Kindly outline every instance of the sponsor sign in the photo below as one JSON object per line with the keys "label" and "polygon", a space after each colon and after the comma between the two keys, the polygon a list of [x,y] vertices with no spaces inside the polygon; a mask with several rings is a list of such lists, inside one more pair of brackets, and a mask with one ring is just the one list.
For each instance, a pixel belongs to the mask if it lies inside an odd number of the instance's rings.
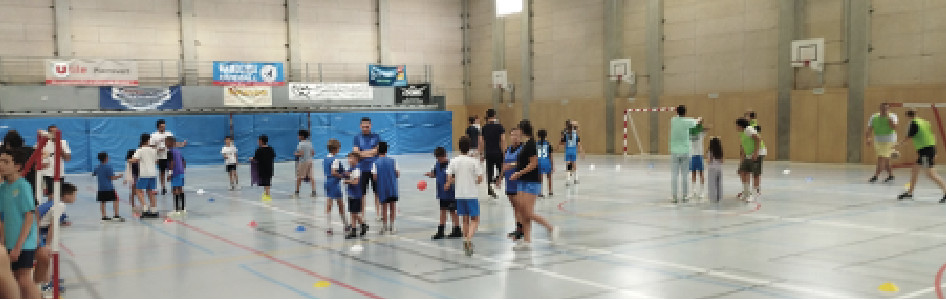
{"label": "sponsor sign", "polygon": [[395,93],[395,104],[411,104],[413,105],[430,104],[430,85],[428,82],[423,84],[412,84],[402,87],[397,87]]}
{"label": "sponsor sign", "polygon": [[277,62],[243,62],[215,61],[213,64],[213,84],[220,86],[284,86],[285,84],[283,63]]}
{"label": "sponsor sign", "polygon": [[136,61],[121,61],[89,59],[55,60],[51,59],[46,61],[46,85],[53,85],[107,86],[137,86],[139,82],[138,77],[138,67]]}
{"label": "sponsor sign", "polygon": [[373,88],[366,82],[358,83],[289,83],[289,100],[294,101],[318,101],[341,100],[373,100]]}
{"label": "sponsor sign", "polygon": [[255,107],[272,106],[272,88],[267,86],[265,87],[229,86],[223,88],[224,92],[224,105],[227,106]]}
{"label": "sponsor sign", "polygon": [[369,81],[369,85],[374,86],[406,86],[407,84],[406,65],[400,65],[390,66],[384,65],[368,65]]}
{"label": "sponsor sign", "polygon": [[183,109],[181,90],[181,86],[172,86],[170,87],[100,87],[100,108],[108,110],[133,110],[138,111]]}

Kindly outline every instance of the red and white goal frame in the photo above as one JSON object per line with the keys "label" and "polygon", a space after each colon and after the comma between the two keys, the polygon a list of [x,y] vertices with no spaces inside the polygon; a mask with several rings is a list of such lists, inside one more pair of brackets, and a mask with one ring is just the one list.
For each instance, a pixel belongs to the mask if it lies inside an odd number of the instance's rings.
{"label": "red and white goal frame", "polygon": [[657,112],[674,111],[676,107],[653,107],[651,108],[627,109],[624,112],[623,121],[624,119],[623,138],[623,155],[626,156],[628,155],[628,125],[630,124],[636,143],[638,148],[639,154],[646,154],[643,149],[642,145],[640,141],[638,132],[634,123],[633,116],[632,118],[631,113],[636,112]]}
{"label": "red and white goal frame", "polygon": [[[946,129],[944,129],[943,120],[937,108],[942,108],[946,107],[946,103],[901,103],[887,102],[889,108],[901,108],[920,109],[927,108],[932,109],[939,135],[940,143],[939,143],[946,151]],[[890,165],[893,168],[900,168],[911,167],[916,164],[913,162],[905,162]]]}
{"label": "red and white goal frame", "polygon": [[[37,142],[36,147],[21,171],[21,176],[25,177],[31,168],[42,169],[43,151],[47,143],[52,142],[54,146],[54,155],[52,165],[46,167],[54,169],[52,198],[48,201],[55,201],[54,205],[61,202],[62,182],[62,178],[63,174],[61,174],[62,162],[61,131],[57,130],[52,132],[47,132],[40,129],[37,134]],[[47,244],[51,249],[53,297],[55,299],[60,299],[59,247],[60,237],[60,225],[59,220],[61,212],[52,217],[51,227],[52,240],[47,240]],[[34,196],[42,195],[42,179],[37,171],[36,188]]]}

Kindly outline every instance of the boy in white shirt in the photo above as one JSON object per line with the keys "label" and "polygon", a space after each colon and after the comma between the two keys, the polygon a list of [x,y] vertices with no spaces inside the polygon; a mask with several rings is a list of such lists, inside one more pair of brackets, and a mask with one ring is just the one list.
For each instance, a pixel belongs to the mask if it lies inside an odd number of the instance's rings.
{"label": "boy in white shirt", "polygon": [[[691,158],[690,168],[691,174],[691,183],[694,188],[692,196],[687,197],[691,199],[704,198],[705,179],[704,174],[705,167],[703,151],[704,139],[706,135],[707,128],[703,126],[701,119],[694,128],[690,128],[690,138],[691,146],[690,150]],[[699,186],[697,186],[696,176],[699,175]]]}
{"label": "boy in white shirt", "polygon": [[225,139],[225,146],[222,148],[221,153],[225,160],[226,168],[226,172],[228,173],[230,182],[230,190],[236,190],[239,186],[238,182],[237,167],[238,160],[237,157],[237,149],[234,145],[232,136],[227,136]]}
{"label": "boy in white shirt", "polygon": [[456,183],[455,196],[457,204],[457,212],[462,218],[462,231],[464,234],[464,251],[467,256],[471,256],[473,252],[472,238],[477,229],[479,222],[479,213],[478,190],[477,185],[483,182],[483,170],[479,163],[478,159],[468,155],[471,148],[471,143],[468,137],[464,136],[459,139],[458,145],[461,155],[451,160],[447,168],[446,173],[448,177],[447,182],[443,188],[448,189]]}
{"label": "boy in white shirt", "polygon": [[[150,136],[147,134],[142,134],[140,138],[140,146],[136,151],[129,163],[138,163],[139,167],[139,178],[137,183],[135,184],[136,192],[141,200],[141,218],[157,218],[158,214],[156,206],[156,196],[155,190],[157,187],[158,173],[157,166],[158,156],[157,149],[149,145]],[[150,201],[150,206],[144,203],[144,195],[146,191]]]}

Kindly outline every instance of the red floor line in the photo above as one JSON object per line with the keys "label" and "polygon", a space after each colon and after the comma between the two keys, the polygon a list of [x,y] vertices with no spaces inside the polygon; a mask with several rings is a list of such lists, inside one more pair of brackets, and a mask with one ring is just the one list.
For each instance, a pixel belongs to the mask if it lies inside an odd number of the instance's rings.
{"label": "red floor line", "polygon": [[937,297],[940,299],[944,299],[944,295],[941,287],[942,283],[942,279],[943,275],[946,270],[946,264],[944,264],[938,271],[935,277],[934,282],[934,286],[936,293]]}
{"label": "red floor line", "polygon": [[383,298],[372,293],[355,287],[338,281],[334,279],[324,276],[302,267],[277,258],[262,251],[234,242],[230,240],[208,232],[194,226],[176,220],[175,223],[197,232],[231,245],[264,257],[272,261],[302,272],[319,279],[330,282],[335,285],[351,290],[366,297],[374,299],[383,299]]}
{"label": "red floor line", "polygon": [[60,243],[59,244],[60,248],[66,252],[68,254],[73,257],[75,257],[75,255],[73,251],[72,251],[67,247],[64,244]]}

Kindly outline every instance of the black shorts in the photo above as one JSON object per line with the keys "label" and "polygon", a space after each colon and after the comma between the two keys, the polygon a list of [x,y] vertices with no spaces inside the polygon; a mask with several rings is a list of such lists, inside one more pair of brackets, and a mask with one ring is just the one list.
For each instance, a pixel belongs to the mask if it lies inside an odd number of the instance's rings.
{"label": "black shorts", "polygon": [[383,199],[380,202],[383,204],[397,202],[398,202],[399,198],[397,197],[388,197]]}
{"label": "black shorts", "polygon": [[238,170],[236,164],[229,164],[227,165],[226,166],[226,171],[227,173]]}
{"label": "black shorts", "polygon": [[935,146],[930,146],[917,150],[918,157],[916,163],[921,166],[924,166],[929,168],[935,166],[935,160],[936,150]]}
{"label": "black shorts", "polygon": [[368,186],[370,182],[372,190],[377,194],[377,182],[375,181],[371,172],[362,172],[360,175],[360,179],[359,183],[362,191],[362,195],[367,195]]}
{"label": "black shorts", "polygon": [[118,200],[117,195],[115,191],[98,191],[96,200],[99,202],[107,202],[116,201]]}
{"label": "black shorts", "polygon": [[259,186],[266,187],[267,187],[271,186],[272,176],[273,175],[266,176],[260,175],[259,180]]}
{"label": "black shorts", "polygon": [[166,172],[168,168],[168,159],[160,159],[159,158],[158,163],[159,172],[163,174],[166,173]]}
{"label": "black shorts", "polygon": [[363,209],[363,200],[359,198],[349,198],[348,201],[348,212],[351,213],[362,213]]}
{"label": "black shorts", "polygon": [[455,199],[443,199],[439,200],[441,210],[454,211],[456,211],[457,207],[457,203]]}
{"label": "black shorts", "polygon": [[[11,261],[11,269],[14,271],[21,269],[30,269],[34,268],[35,258],[35,249],[33,250],[21,250],[20,254],[17,261]],[[8,255],[9,253],[12,251],[8,251]]]}

